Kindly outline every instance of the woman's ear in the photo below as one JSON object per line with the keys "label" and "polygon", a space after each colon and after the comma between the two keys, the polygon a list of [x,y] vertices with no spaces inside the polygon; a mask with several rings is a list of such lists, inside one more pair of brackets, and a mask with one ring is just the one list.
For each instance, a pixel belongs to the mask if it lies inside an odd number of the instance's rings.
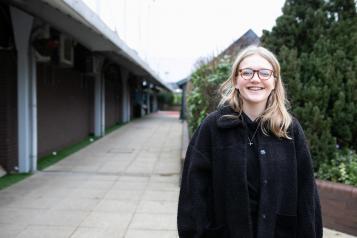
{"label": "woman's ear", "polygon": [[275,90],[277,84],[278,78],[277,79],[274,75],[274,86],[273,90]]}
{"label": "woman's ear", "polygon": [[233,82],[235,89],[239,90],[238,85],[238,75],[236,76],[235,77],[233,81]]}

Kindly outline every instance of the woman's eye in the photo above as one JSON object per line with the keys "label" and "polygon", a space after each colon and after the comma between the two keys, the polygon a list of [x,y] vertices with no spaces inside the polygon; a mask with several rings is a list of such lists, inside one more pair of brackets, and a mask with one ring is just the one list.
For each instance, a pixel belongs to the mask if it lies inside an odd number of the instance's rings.
{"label": "woman's eye", "polygon": [[251,76],[253,72],[248,70],[244,70],[243,72],[242,70],[242,75],[245,76]]}
{"label": "woman's eye", "polygon": [[271,73],[269,70],[260,70],[259,72],[260,76],[265,77],[270,77]]}

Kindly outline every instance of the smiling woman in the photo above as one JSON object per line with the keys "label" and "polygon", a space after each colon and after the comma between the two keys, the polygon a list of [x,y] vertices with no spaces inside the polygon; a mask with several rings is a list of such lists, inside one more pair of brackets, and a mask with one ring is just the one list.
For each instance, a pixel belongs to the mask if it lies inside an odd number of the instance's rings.
{"label": "smiling woman", "polygon": [[[280,74],[280,65],[273,53],[262,47],[251,46],[247,48],[238,55],[232,67],[232,71],[230,77],[220,87],[222,98],[219,105],[221,106],[228,104],[232,109],[240,114],[244,113],[254,120],[258,118],[258,116],[261,121],[260,125],[264,133],[269,129],[275,136],[289,138],[287,131],[292,121],[291,115],[287,111],[289,104],[286,98],[285,91]],[[243,74],[246,70],[251,71],[251,74]],[[270,73],[264,72],[269,71]]]}
{"label": "smiling woman", "polygon": [[285,92],[280,75],[280,66],[275,56],[265,48],[252,46],[240,52],[233,65],[230,77],[221,86],[222,98],[218,110],[208,115],[193,135],[187,151],[182,178],[178,209],[178,231],[181,238],[197,237],[202,238],[238,238],[242,237],[263,238],[322,238],[322,224],[319,197],[313,175],[312,162],[303,131],[298,121],[288,113]]}
{"label": "smiling woman", "polygon": [[268,61],[258,54],[255,54],[245,58],[240,64],[239,74],[236,77],[236,83],[235,88],[239,91],[244,102],[243,107],[250,117],[254,119],[259,115],[252,114],[255,113],[261,114],[264,111],[268,97],[274,89],[275,85],[275,80],[272,76],[272,72],[274,72],[271,65]]}

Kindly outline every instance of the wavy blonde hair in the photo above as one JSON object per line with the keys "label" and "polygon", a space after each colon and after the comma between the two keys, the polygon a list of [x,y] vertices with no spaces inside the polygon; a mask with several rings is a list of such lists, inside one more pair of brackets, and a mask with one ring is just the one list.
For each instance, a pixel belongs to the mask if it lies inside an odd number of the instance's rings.
{"label": "wavy blonde hair", "polygon": [[261,128],[264,134],[268,134],[268,130],[280,138],[290,138],[288,134],[288,128],[292,122],[292,118],[289,112],[288,113],[289,104],[282,81],[280,73],[280,65],[275,55],[267,49],[263,47],[249,46],[241,51],[238,55],[233,64],[230,76],[219,88],[222,98],[218,106],[221,107],[228,104],[233,110],[241,115],[243,108],[243,101],[238,90],[235,88],[239,71],[239,64],[246,58],[253,55],[259,55],[268,61],[272,66],[274,71],[273,75],[275,79],[275,88],[271,93],[267,101],[267,104],[264,112],[259,116]]}

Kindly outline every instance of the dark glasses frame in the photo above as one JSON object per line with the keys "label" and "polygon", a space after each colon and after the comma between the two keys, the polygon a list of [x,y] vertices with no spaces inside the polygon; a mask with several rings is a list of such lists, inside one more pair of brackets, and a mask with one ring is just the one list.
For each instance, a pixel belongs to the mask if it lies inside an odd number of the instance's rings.
{"label": "dark glasses frame", "polygon": [[[257,74],[259,79],[263,80],[267,80],[271,78],[271,77],[274,73],[274,71],[269,69],[263,69],[265,68],[256,70],[249,68],[242,68],[244,69],[239,69],[239,74],[242,78],[246,80],[251,80],[254,76],[256,72]],[[253,72],[251,76],[250,77],[244,76],[243,77],[243,73],[241,73],[245,70],[251,70]],[[262,73],[262,71],[267,71],[269,72],[269,76],[267,77],[261,75]]]}

